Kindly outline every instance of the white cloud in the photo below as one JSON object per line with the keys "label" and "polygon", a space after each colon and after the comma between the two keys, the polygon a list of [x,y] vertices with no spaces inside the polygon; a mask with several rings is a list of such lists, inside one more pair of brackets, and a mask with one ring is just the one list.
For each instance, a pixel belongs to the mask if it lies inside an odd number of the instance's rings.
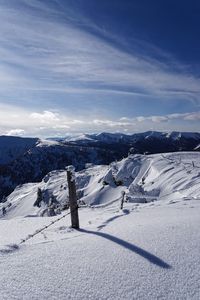
{"label": "white cloud", "polygon": [[157,122],[158,123],[166,121],[168,121],[168,118],[165,116],[153,116],[148,118],[153,122]]}
{"label": "white cloud", "polygon": [[120,121],[130,121],[131,119],[127,117],[122,117],[121,116]]}
{"label": "white cloud", "polygon": [[169,120],[172,119],[177,119],[189,121],[200,121],[200,111],[196,111],[198,112],[181,113],[183,114],[178,113],[174,114],[170,114],[165,117],[169,119]]}
{"label": "white cloud", "polygon": [[137,120],[135,121],[142,122],[146,120],[146,118],[144,118],[146,117],[141,116],[134,118]]}
{"label": "white cloud", "polygon": [[21,129],[12,129],[8,131],[5,133],[5,135],[10,136],[23,136],[25,134],[25,130]]}
{"label": "white cloud", "polygon": [[200,112],[194,112],[196,113],[191,113],[185,114],[184,119],[184,120],[193,121],[200,121]]}
{"label": "white cloud", "polygon": [[59,117],[57,113],[54,113],[50,111],[45,111],[41,113],[37,113],[35,112],[30,114],[30,118],[31,118],[38,121],[39,122],[43,124],[49,124],[54,123],[58,121],[59,121]]}
{"label": "white cloud", "polygon": [[75,119],[71,121],[71,124],[74,125],[79,125],[84,124],[84,121],[80,120],[77,120]]}
{"label": "white cloud", "polygon": [[124,122],[109,120],[102,120],[96,119],[92,121],[92,123],[98,126],[102,126],[103,124],[103,126],[114,127],[128,127],[134,125],[133,121],[132,123],[128,122]]}
{"label": "white cloud", "polygon": [[181,113],[177,113],[164,115],[160,116],[161,115],[153,116],[140,116],[132,119],[132,120],[140,122],[151,121],[157,123],[165,122],[169,122],[171,120],[177,120],[194,121],[200,121],[200,110],[199,112]]}
{"label": "white cloud", "polygon": [[70,129],[70,126],[63,124],[59,124],[52,127],[54,129],[60,129],[58,130],[62,129],[60,130],[66,130]]}
{"label": "white cloud", "polygon": [[81,117],[78,119],[74,119],[73,116],[68,115],[68,116],[60,112],[54,112],[47,109],[47,110],[35,113],[27,110],[17,108],[13,106],[5,105],[0,104],[0,134],[32,136],[44,137],[53,136],[65,136],[70,134],[74,134],[82,132],[86,133],[103,132],[127,132],[125,133],[141,132],[149,130],[166,131],[172,130],[181,131],[199,131],[200,112],[194,112],[170,114],[161,116],[142,116],[130,118],[125,116],[118,119],[106,119],[99,115],[99,118],[94,119],[93,117]]}

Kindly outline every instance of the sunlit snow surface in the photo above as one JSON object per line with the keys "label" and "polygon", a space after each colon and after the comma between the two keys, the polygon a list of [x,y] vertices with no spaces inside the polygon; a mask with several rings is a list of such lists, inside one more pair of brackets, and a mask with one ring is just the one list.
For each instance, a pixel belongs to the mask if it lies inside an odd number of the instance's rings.
{"label": "sunlit snow surface", "polygon": [[[77,231],[70,228],[70,220],[69,216],[51,226],[25,243],[20,245],[20,241],[37,230],[57,219],[60,215],[53,217],[39,217],[42,208],[33,207],[36,197],[38,187],[55,195],[60,203],[67,200],[66,171],[54,171],[47,175],[41,183],[23,185],[15,190],[10,196],[8,200],[11,205],[4,217],[0,219],[0,253],[1,273],[0,280],[1,290],[0,299],[200,299],[200,263],[199,259],[200,239],[200,153],[175,153],[144,156],[140,155],[132,156],[110,166],[101,166],[89,168],[77,174],[76,181],[79,194],[88,206],[79,209],[81,230]],[[119,209],[122,190],[126,191],[128,201],[124,205],[124,210]],[[116,187],[116,182],[122,184]]]}

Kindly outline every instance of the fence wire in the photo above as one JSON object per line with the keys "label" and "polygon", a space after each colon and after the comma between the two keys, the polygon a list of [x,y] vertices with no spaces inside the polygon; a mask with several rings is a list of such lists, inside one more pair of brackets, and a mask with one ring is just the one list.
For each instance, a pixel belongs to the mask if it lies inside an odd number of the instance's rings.
{"label": "fence wire", "polygon": [[24,243],[35,236],[48,228],[62,219],[71,214],[71,212],[69,212],[66,214],[61,217],[60,217],[53,221],[49,224],[45,226],[40,229],[35,231],[35,233],[31,234],[29,234],[24,240],[23,238],[19,244],[20,245]]}

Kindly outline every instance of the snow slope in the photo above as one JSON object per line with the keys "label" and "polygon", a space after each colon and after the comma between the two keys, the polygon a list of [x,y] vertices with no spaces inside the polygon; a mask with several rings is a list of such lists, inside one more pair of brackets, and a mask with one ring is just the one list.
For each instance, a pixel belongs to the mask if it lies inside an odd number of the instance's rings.
{"label": "snow slope", "polygon": [[[161,154],[147,156],[139,155],[132,155],[122,161],[106,166],[91,167],[76,174],[79,198],[89,205],[79,209],[80,224],[81,230],[71,230],[70,225],[70,218],[69,214],[40,233],[36,232],[65,215],[66,211],[53,217],[39,217],[43,209],[48,206],[48,200],[53,193],[61,208],[67,197],[66,172],[61,170],[49,173],[42,182],[20,186],[11,194],[4,205],[11,204],[7,209],[7,214],[0,219],[0,257],[1,271],[0,282],[1,290],[0,299],[36,299],[103,299],[146,299],[150,300],[159,299],[192,299],[196,300],[200,298],[200,265],[199,260],[200,238],[200,153],[185,153]],[[41,208],[32,206],[35,201],[38,187],[42,188],[45,198]],[[124,210],[119,209],[121,194],[121,190],[126,191],[129,202],[124,203]],[[20,244],[27,236],[28,240],[24,243]]]}
{"label": "snow slope", "polygon": [[[200,199],[200,153],[196,152],[181,152],[175,153],[148,155],[131,155],[127,158],[119,162],[113,163],[109,166],[95,166],[76,173],[77,192],[79,200],[89,205],[107,205],[115,201],[119,201],[122,191],[126,191],[126,197],[129,202],[150,202],[160,200],[164,200],[173,202],[174,197],[181,200],[188,197],[196,199]],[[3,206],[7,208],[7,213],[4,218],[11,218],[19,216],[34,215],[41,215],[48,206],[50,202],[51,197],[55,198],[58,205],[62,209],[68,199],[68,192],[66,175],[66,171],[62,170],[49,172],[40,183],[31,184],[27,184],[17,187],[13,193],[7,198],[7,202],[0,204],[0,210]],[[42,190],[44,199],[40,208],[33,206],[37,198],[37,191],[39,187]]]}
{"label": "snow slope", "polygon": [[117,205],[97,209],[83,208],[79,210],[81,230],[77,231],[70,229],[70,218],[66,218],[53,225],[24,244],[17,246],[20,240],[55,219],[57,217],[45,218],[16,218],[0,221],[0,252],[1,274],[0,278],[1,292],[0,298],[4,300],[11,299],[22,299],[26,300],[33,299],[86,299],[147,299],[151,300],[158,299],[191,299],[198,300],[200,296],[199,282],[200,266],[199,261],[200,233],[199,229],[200,221],[200,210],[199,201],[191,200],[178,202],[171,205],[162,201],[144,204],[126,203],[124,211],[119,211]]}

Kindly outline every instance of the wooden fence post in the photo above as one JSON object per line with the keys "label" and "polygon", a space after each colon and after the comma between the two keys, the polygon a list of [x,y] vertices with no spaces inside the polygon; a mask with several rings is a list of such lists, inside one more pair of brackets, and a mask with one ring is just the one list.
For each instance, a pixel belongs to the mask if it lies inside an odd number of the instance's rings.
{"label": "wooden fence post", "polygon": [[125,195],[125,191],[122,191],[121,194],[122,197],[121,200],[120,208],[123,209],[124,201]]}
{"label": "wooden fence post", "polygon": [[75,178],[74,174],[75,175],[74,167],[73,166],[69,166],[68,168],[67,166],[67,178],[69,194],[69,201],[71,216],[71,224],[72,228],[80,229],[79,228],[79,223],[78,208],[76,192]]}

